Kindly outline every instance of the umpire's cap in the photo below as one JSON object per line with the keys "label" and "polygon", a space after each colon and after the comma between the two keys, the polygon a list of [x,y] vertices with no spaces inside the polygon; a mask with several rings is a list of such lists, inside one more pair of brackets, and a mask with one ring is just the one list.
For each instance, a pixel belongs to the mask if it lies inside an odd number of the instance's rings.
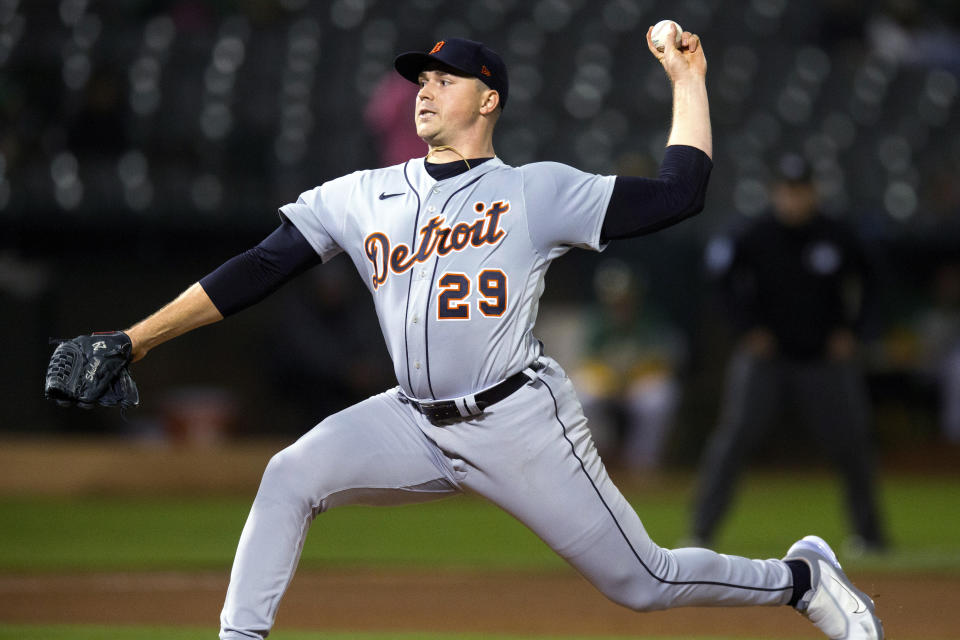
{"label": "umpire's cap", "polygon": [[482,43],[458,38],[450,38],[436,43],[429,53],[415,52],[407,52],[396,57],[394,67],[400,75],[414,83],[419,83],[419,74],[430,62],[438,62],[469,76],[476,77],[492,89],[496,90],[499,94],[501,108],[505,106],[508,95],[508,79],[506,66],[500,56]]}
{"label": "umpire's cap", "polygon": [[811,166],[803,156],[795,152],[788,152],[781,155],[776,165],[773,178],[775,182],[799,185],[812,184],[813,180],[813,172]]}

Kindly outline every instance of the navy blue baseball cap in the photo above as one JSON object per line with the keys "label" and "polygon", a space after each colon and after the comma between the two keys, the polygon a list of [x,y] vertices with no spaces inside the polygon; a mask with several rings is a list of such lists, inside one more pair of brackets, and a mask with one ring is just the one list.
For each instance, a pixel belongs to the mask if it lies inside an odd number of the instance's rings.
{"label": "navy blue baseball cap", "polygon": [[436,43],[428,53],[416,52],[407,52],[400,55],[395,59],[394,66],[399,74],[415,84],[419,83],[419,75],[430,63],[435,62],[445,65],[468,76],[476,77],[499,94],[501,108],[505,106],[508,95],[508,79],[506,66],[500,56],[482,43],[458,38],[450,38]]}

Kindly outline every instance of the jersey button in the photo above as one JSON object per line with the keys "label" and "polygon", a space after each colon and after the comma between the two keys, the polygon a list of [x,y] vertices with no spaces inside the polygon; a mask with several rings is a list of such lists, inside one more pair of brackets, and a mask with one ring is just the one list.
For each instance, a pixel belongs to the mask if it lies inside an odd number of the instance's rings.
{"label": "jersey button", "polygon": [[435,188],[433,191],[434,194],[440,194],[441,192],[442,191],[438,188]]}
{"label": "jersey button", "polygon": [[419,316],[416,314],[415,313],[412,317],[412,321],[414,324],[418,323],[419,319]]}
{"label": "jersey button", "polygon": [[421,368],[421,364],[419,360],[418,360],[414,362],[414,367],[419,370]]}
{"label": "jersey button", "polygon": [[432,205],[427,208],[428,212],[432,212],[431,213],[436,211],[436,207]]}

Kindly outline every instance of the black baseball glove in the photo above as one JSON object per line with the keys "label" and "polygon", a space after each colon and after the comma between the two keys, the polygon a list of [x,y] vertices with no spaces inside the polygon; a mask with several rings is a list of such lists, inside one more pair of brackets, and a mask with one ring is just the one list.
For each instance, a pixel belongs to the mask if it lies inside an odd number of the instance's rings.
{"label": "black baseball glove", "polygon": [[45,383],[45,397],[62,406],[78,406],[84,408],[91,408],[97,405],[111,407],[119,405],[124,408],[139,405],[139,391],[129,372],[132,350],[132,345],[128,336],[121,331],[80,336],[67,340],[56,340],[51,342],[57,344],[47,368]]}

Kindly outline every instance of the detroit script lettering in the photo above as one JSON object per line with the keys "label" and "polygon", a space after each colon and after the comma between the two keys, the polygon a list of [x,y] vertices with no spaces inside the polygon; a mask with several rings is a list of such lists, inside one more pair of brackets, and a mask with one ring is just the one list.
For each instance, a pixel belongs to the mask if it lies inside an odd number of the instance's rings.
{"label": "detroit script lettering", "polygon": [[393,246],[385,233],[375,232],[368,235],[364,242],[365,252],[373,267],[372,281],[375,291],[386,281],[390,272],[401,274],[407,271],[415,264],[427,261],[435,253],[442,257],[454,251],[460,251],[470,246],[496,245],[507,233],[499,228],[500,217],[511,209],[508,201],[496,201],[488,207],[482,202],[475,203],[474,211],[484,214],[471,224],[462,222],[446,227],[444,215],[433,217],[419,230],[416,250],[412,250],[406,243],[399,243]]}

